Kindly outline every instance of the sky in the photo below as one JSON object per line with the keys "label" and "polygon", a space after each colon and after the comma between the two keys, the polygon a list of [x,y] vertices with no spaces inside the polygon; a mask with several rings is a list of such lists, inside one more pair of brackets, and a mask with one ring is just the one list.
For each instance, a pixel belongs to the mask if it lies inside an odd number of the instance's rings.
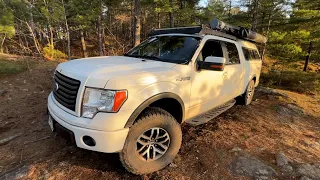
{"label": "sky", "polygon": [[203,7],[207,5],[207,0],[200,0],[199,5],[199,6]]}
{"label": "sky", "polygon": [[[200,0],[199,2],[199,6],[204,7],[206,7],[208,3],[208,0]],[[240,4],[239,0],[231,0],[232,6],[239,6]]]}

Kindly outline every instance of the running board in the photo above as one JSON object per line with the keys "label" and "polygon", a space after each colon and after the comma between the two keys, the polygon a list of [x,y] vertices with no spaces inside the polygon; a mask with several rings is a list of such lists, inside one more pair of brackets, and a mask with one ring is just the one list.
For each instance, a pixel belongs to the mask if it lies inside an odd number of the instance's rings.
{"label": "running board", "polygon": [[233,99],[224,104],[217,107],[203,114],[197,116],[193,118],[186,121],[186,123],[192,126],[195,126],[200,125],[206,123],[224,112],[233,106],[236,102],[236,101],[237,100]]}

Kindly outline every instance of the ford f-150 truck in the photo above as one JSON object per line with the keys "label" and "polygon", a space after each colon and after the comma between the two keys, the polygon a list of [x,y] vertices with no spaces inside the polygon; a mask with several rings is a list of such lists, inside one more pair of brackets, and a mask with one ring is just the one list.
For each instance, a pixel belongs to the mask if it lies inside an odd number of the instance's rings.
{"label": "ford f-150 truck", "polygon": [[180,124],[185,122],[191,125],[199,125],[212,119],[234,105],[236,100],[244,105],[248,105],[252,100],[255,88],[259,82],[260,72],[262,63],[256,46],[249,37],[255,32],[247,31],[247,36],[239,35],[230,32],[230,27],[218,21],[208,29],[203,26],[154,30],[149,38],[122,56],[99,57],[79,59],[59,64],[54,74],[54,87],[48,98],[49,123],[51,130],[73,142],[78,147],[98,152],[111,153],[118,152],[123,166],[129,171],[135,174],[141,174],[150,173],[162,169],[172,162],[180,148],[182,139]]}

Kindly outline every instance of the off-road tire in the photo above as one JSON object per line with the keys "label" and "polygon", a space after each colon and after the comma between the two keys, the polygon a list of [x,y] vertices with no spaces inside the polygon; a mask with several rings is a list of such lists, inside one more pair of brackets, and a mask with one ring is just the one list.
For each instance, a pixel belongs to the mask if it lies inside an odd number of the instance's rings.
{"label": "off-road tire", "polygon": [[[154,172],[164,168],[172,162],[177,154],[181,146],[182,138],[182,133],[180,125],[173,116],[163,109],[154,107],[149,107],[151,108],[146,109],[143,114],[139,116],[137,120],[134,124],[130,129],[122,151],[120,153],[120,160],[125,169],[130,172],[137,175],[142,174],[146,174]],[[147,130],[155,127],[159,127],[165,129],[168,133],[170,137],[170,144],[167,150],[163,156],[156,160],[149,162],[142,160],[136,152],[136,142],[140,135]]]}
{"label": "off-road tire", "polygon": [[246,90],[247,91],[236,99],[237,100],[237,104],[242,105],[249,105],[252,101],[254,94],[255,88],[255,84],[254,80],[251,80],[248,84]]}

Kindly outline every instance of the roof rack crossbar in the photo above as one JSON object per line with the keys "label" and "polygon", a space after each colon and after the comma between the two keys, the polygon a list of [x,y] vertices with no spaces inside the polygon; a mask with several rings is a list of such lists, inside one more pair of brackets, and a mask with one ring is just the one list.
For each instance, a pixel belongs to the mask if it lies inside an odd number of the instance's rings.
{"label": "roof rack crossbar", "polygon": [[149,36],[153,36],[163,34],[181,33],[184,34],[194,34],[198,33],[202,30],[202,26],[191,26],[189,27],[182,27],[170,28],[158,29],[154,29],[149,35]]}

